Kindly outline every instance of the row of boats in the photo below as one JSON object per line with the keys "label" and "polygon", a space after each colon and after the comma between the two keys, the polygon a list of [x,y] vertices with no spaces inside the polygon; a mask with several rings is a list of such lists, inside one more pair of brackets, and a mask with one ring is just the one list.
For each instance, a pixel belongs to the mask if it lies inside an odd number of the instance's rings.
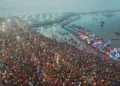
{"label": "row of boats", "polygon": [[73,25],[69,26],[69,23],[73,21],[69,20],[67,20],[67,24],[65,21],[62,25],[62,29],[63,28],[69,31],[69,32],[73,32],[71,33],[75,34],[76,37],[80,40],[85,42],[86,44],[87,42],[87,45],[91,46],[91,47],[93,50],[102,54],[105,56],[109,57],[114,60],[120,61],[120,48],[116,49],[118,48],[112,48],[110,47],[111,43],[111,41],[105,42],[103,38],[98,38],[94,35],[96,34],[93,34],[90,30],[86,30],[81,26]]}
{"label": "row of boats", "polygon": [[84,41],[95,49],[96,52],[96,50],[100,52],[101,52],[101,53],[106,55],[110,57],[115,60],[120,60],[120,48],[116,49],[118,48],[111,49],[113,48],[110,47],[111,43],[110,41],[106,42],[105,42],[103,38],[99,38],[95,37],[95,35],[91,33],[89,33],[89,32],[85,30],[81,32],[78,36],[82,41]]}

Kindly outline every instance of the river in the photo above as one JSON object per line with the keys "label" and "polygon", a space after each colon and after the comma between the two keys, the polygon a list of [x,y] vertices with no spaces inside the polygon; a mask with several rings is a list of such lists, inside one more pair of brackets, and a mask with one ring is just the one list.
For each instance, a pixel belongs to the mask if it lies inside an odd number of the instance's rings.
{"label": "river", "polygon": [[[120,47],[120,40],[112,40],[111,38],[115,36],[115,34],[113,34],[117,31],[120,31],[120,12],[115,12],[115,14],[114,12],[115,16],[109,17],[103,16],[102,13],[96,14],[89,14],[80,16],[82,17],[82,18],[78,20],[71,23],[70,24],[82,25],[85,29],[90,30],[98,37],[100,37],[104,38],[106,42],[110,40],[112,42],[111,46],[112,48],[116,48]],[[100,22],[102,21],[106,22],[104,23],[104,27],[101,27]],[[97,20],[97,21],[93,19],[94,18],[98,19]]]}

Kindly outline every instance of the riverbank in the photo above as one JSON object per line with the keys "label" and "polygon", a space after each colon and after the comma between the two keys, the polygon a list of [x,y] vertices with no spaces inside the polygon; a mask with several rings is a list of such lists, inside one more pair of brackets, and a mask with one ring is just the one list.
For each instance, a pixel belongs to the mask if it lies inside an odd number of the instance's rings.
{"label": "riverbank", "polygon": [[[89,31],[83,30],[85,29],[81,26],[79,26],[73,25],[69,26],[69,25],[72,21],[73,20],[68,20],[64,22],[62,26],[62,28],[63,28],[73,34],[76,38],[82,42],[88,47],[92,50],[91,51],[98,53],[96,54],[103,56],[101,57],[106,57],[107,59],[111,59],[119,61],[120,56],[119,51],[117,52],[116,50],[114,53],[114,50],[108,51],[109,50],[104,51],[104,50],[106,47],[103,48],[104,47],[102,47],[100,46],[102,46],[106,45],[105,46],[108,46],[106,42],[106,44],[105,43],[103,44],[99,44],[102,45],[97,47],[95,47],[91,45],[88,44],[92,42],[90,41],[91,39],[92,38],[88,39],[89,36],[91,36],[94,40],[92,41],[96,41],[91,43],[95,43],[95,42],[100,40],[96,40],[96,38],[99,39],[96,37],[91,35],[94,35],[91,33],[88,35],[85,35],[89,33]],[[78,36],[80,35],[84,36],[84,39],[81,37]],[[89,41],[87,44],[85,41],[86,38],[88,42]],[[100,52],[101,50],[105,52],[105,53]],[[77,30],[80,29],[82,29],[82,31]],[[101,47],[102,48],[101,49],[99,49],[97,48]],[[116,54],[112,55],[114,54],[111,54],[111,52]],[[105,41],[100,41],[102,43]],[[76,27],[78,29],[76,30],[75,29]],[[75,27],[72,28],[72,26],[73,26]],[[87,38],[85,37],[87,36]],[[71,30],[70,28],[71,27]],[[79,27],[81,28],[78,28]],[[81,34],[82,33],[84,34]],[[111,45],[111,42],[110,43]]]}
{"label": "riverbank", "polygon": [[[111,41],[112,43],[111,47],[114,48],[119,48],[120,46],[119,47],[120,41],[118,40],[112,40],[112,36],[113,37],[117,36],[115,34],[116,31],[119,31],[120,27],[120,23],[119,25],[120,19],[120,12],[116,12],[115,14],[114,12],[115,16],[111,17],[106,17],[101,14],[103,13],[96,14],[98,15],[94,14],[89,14],[80,16],[82,17],[82,18],[76,21],[70,23],[69,25],[79,25],[77,26],[81,25],[85,27],[84,28],[87,30],[91,30],[94,34],[96,34],[97,37],[99,37],[103,38],[107,41]],[[102,21],[106,22],[105,23],[103,27],[101,27],[100,22]],[[97,20],[97,21],[93,19],[96,18]]]}
{"label": "riverbank", "polygon": [[[25,32],[21,26],[21,28],[15,23],[14,23],[12,28],[9,27],[5,32],[0,32],[0,39],[4,39],[0,41],[0,81],[2,85],[3,86],[21,86],[19,85],[26,86],[64,86],[62,85],[69,86],[90,86],[88,85],[94,86],[98,85],[99,86],[104,86],[108,85],[109,86],[114,84],[114,86],[120,86],[120,79],[119,81],[120,75],[120,67],[115,60],[108,60],[98,55],[91,53],[86,49],[81,49],[76,48],[70,43],[72,43],[76,44],[73,39],[69,40],[68,39],[64,40],[61,38],[60,39],[55,36],[55,34],[60,35],[60,37],[69,37],[70,38],[74,36],[74,34],[70,33],[62,28],[61,29],[61,25],[56,25],[40,28],[40,33],[39,30],[35,28],[30,32],[26,30]],[[47,37],[43,36],[45,35],[49,36]],[[64,41],[68,40],[69,41],[65,42],[64,43]],[[84,41],[78,41],[81,43]],[[85,45],[84,42],[83,45]],[[65,31],[67,32],[62,32]]]}

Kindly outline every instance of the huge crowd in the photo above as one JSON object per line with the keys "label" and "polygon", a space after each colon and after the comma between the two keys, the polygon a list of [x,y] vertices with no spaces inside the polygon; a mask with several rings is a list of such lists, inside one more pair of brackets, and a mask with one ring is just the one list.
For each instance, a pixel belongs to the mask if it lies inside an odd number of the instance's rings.
{"label": "huge crowd", "polygon": [[47,38],[41,34],[35,31],[29,32],[24,32],[21,30],[8,30],[10,31],[4,33],[0,32],[0,81],[1,86],[120,86],[120,67],[118,63],[112,60],[109,60],[105,58],[98,55],[93,54],[86,50],[81,50],[71,45],[70,45],[66,42],[57,42],[57,41],[50,38]]}

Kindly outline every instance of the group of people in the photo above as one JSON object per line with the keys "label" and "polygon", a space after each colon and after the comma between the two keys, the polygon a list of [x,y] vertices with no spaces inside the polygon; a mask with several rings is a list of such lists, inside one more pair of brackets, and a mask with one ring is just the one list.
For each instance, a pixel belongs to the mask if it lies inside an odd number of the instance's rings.
{"label": "group of people", "polygon": [[35,31],[28,32],[20,29],[11,29],[8,31],[4,32],[0,32],[0,81],[1,86],[120,86],[120,68],[119,64],[115,61],[111,60],[109,60],[98,55],[96,55],[86,50],[81,50],[71,45],[70,45],[66,42],[57,42],[57,41],[50,38],[47,38],[41,34]]}

